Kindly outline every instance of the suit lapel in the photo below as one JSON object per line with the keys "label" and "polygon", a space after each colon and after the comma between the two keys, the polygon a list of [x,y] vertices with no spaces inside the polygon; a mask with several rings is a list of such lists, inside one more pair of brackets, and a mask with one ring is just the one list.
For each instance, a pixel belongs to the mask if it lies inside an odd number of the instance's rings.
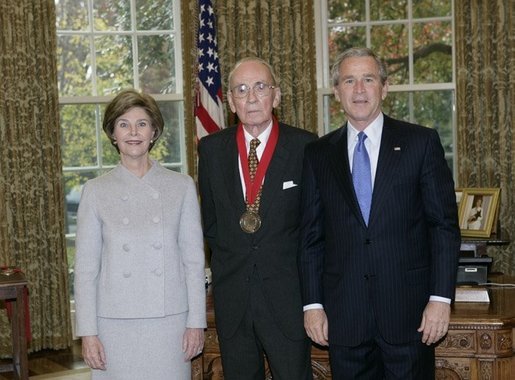
{"label": "suit lapel", "polygon": [[236,139],[236,128],[232,128],[235,130],[226,136],[222,146],[220,148],[220,164],[226,189],[232,189],[230,193],[227,195],[232,205],[231,209],[238,213],[238,218],[244,213],[246,209],[241,180],[240,178],[238,153]]}
{"label": "suit lapel", "polygon": [[392,189],[392,182],[395,178],[396,168],[403,152],[406,148],[405,143],[401,137],[397,134],[390,118],[385,115],[377,166],[373,193],[371,211],[369,221],[369,227],[380,214],[380,210],[384,207],[391,206],[389,201]]}
{"label": "suit lapel", "polygon": [[364,226],[364,221],[357,200],[354,189],[348,156],[347,125],[346,125],[340,129],[338,133],[335,133],[330,141],[332,149],[330,153],[330,165],[334,173],[337,182],[340,186],[340,188],[350,207],[355,214],[357,218],[361,220]]}
{"label": "suit lapel", "polygon": [[260,209],[260,215],[264,218],[270,207],[273,202],[280,199],[275,189],[282,188],[282,182],[285,178],[285,171],[287,168],[288,160],[290,153],[288,147],[289,141],[289,137],[284,135],[287,133],[280,127],[278,139],[273,156],[266,173],[262,190]]}

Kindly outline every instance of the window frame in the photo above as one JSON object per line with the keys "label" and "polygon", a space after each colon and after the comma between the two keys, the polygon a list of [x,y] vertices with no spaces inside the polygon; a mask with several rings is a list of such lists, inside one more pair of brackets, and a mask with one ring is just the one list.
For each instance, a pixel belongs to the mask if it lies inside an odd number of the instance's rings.
{"label": "window frame", "polygon": [[[366,4],[366,21],[342,23],[353,27],[366,26],[366,44],[369,48],[371,44],[371,27],[379,25],[393,25],[400,22],[404,22],[409,26],[408,31],[409,80],[409,84],[395,85],[389,84],[388,93],[435,91],[441,90],[451,91],[453,100],[451,112],[453,144],[452,153],[445,156],[452,156],[454,177],[457,177],[457,149],[456,145],[457,137],[456,128],[457,124],[456,113],[456,75],[454,3],[452,0],[450,16],[423,18],[414,20],[412,16],[413,0],[408,0],[408,17],[404,19],[383,21],[370,21],[370,0],[364,0]],[[452,82],[424,84],[414,83],[413,56],[413,25],[420,22],[429,22],[432,21],[443,21],[451,23],[452,35]],[[327,0],[315,0],[315,39],[317,63],[316,71],[317,79],[317,88],[318,132],[320,136],[329,132],[329,120],[325,109],[324,98],[333,95],[333,90],[330,78],[329,56],[328,41],[328,33],[330,26],[328,18]],[[410,119],[413,119],[413,109],[410,105]]]}
{"label": "window frame", "polygon": [[[162,30],[158,29],[138,31],[136,19],[137,15],[136,0],[130,0],[131,22],[130,30],[110,30],[102,31],[94,30],[93,0],[85,0],[88,14],[88,28],[83,30],[61,29],[56,25],[57,37],[66,36],[84,36],[88,41],[91,58],[92,72],[97,73],[96,59],[97,53],[95,49],[94,39],[99,36],[130,36],[133,61],[132,66],[132,84],[134,88],[140,89],[138,66],[138,37],[145,36],[172,35],[174,43],[175,92],[163,94],[149,93],[158,103],[167,102],[176,104],[178,112],[178,134],[180,153],[176,162],[159,162],[163,166],[184,173],[188,172],[185,117],[184,112],[184,78],[182,45],[181,0],[172,0],[173,24],[169,29]],[[105,96],[96,94],[98,90],[95,74],[91,78],[93,95],[85,96],[58,96],[59,107],[71,105],[89,105],[95,107],[95,125],[96,163],[92,165],[78,166],[64,166],[64,161],[62,166],[63,182],[65,180],[67,173],[74,173],[93,172],[99,175],[116,166],[111,164],[104,164],[102,140],[103,135],[101,114],[105,105],[112,100],[115,94]],[[65,240],[74,242],[76,233],[69,231],[67,222],[65,219],[66,227]],[[65,215],[67,215],[67,202],[64,198],[63,203]],[[61,150],[67,149],[63,144]],[[64,124],[60,124],[61,132]]]}

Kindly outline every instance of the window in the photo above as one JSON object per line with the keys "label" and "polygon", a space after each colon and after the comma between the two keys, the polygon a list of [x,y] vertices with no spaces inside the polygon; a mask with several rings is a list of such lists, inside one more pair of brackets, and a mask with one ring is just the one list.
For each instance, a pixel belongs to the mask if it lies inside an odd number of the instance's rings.
{"label": "window", "polygon": [[82,187],[87,180],[95,177],[114,167],[119,162],[119,156],[106,137],[102,129],[103,108],[120,89],[132,87],[149,93],[157,100],[165,120],[165,130],[160,140],[151,151],[151,156],[170,169],[185,172],[185,153],[182,85],[182,68],[180,18],[180,0],[55,0],[57,17],[56,22],[58,39],[57,54],[60,118],[62,133],[62,150],[65,192],[67,245],[69,266],[73,268],[76,215]]}
{"label": "window", "polygon": [[389,70],[389,93],[383,105],[383,111],[393,117],[434,128],[438,131],[444,147],[449,166],[454,169],[454,136],[455,114],[454,110],[455,98],[453,1],[445,0],[322,0],[317,11],[317,18],[321,26],[317,30],[317,45],[319,96],[319,122],[321,133],[326,133],[337,128],[343,124],[345,117],[332,93],[329,71],[338,54],[351,46],[366,46],[378,53],[387,62]]}

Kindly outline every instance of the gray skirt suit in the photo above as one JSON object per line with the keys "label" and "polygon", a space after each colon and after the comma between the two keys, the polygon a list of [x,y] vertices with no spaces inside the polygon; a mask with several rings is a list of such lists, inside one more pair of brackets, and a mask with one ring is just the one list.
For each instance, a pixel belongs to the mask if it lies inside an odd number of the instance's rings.
{"label": "gray skirt suit", "polygon": [[150,170],[140,179],[120,164],[107,174],[88,181],[84,186],[78,212],[76,243],[75,281],[76,331],[78,336],[98,335],[105,349],[107,371],[93,370],[92,379],[155,379],[190,379],[190,363],[185,363],[182,348],[182,338],[186,327],[195,328],[206,328],[204,266],[204,252],[198,200],[195,184],[190,177],[164,168],[155,161]]}

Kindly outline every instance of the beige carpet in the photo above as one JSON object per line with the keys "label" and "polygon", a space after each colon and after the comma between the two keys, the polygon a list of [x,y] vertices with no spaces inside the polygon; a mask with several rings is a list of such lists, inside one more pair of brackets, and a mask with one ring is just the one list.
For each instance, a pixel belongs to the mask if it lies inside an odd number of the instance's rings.
{"label": "beige carpet", "polygon": [[51,380],[49,379],[62,380],[90,380],[90,372],[89,368],[81,368],[83,369],[70,370],[49,374],[33,376],[30,377],[30,380],[40,380],[46,379]]}

